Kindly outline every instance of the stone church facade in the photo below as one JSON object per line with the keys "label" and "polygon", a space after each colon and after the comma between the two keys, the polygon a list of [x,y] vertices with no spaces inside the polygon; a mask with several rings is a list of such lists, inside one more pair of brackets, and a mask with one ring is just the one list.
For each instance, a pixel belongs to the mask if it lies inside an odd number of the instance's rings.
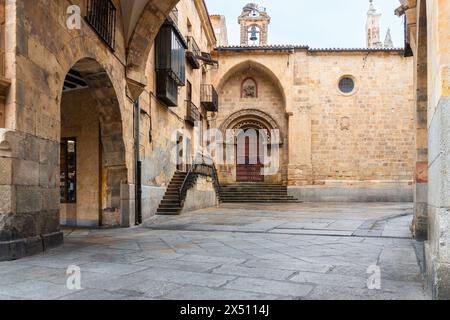
{"label": "stone church facade", "polygon": [[[413,113],[414,102],[412,69],[414,64],[412,58],[404,57],[403,50],[375,45],[365,49],[313,49],[306,46],[274,46],[266,45],[269,17],[267,11],[248,4],[239,18],[241,26],[241,46],[220,46],[212,53],[220,67],[212,72],[214,83],[218,89],[221,109],[213,120],[213,126],[223,131],[237,128],[241,122],[253,122],[254,128],[276,129],[280,130],[280,167],[277,174],[264,177],[264,183],[276,183],[288,185],[290,194],[304,201],[413,201],[414,154]],[[233,184],[240,180],[235,164],[226,164],[218,167],[221,184]],[[380,38],[380,17],[372,3],[368,12],[368,33]],[[251,96],[245,93],[247,85],[254,87]],[[246,39],[256,38],[251,46]],[[347,84],[352,87],[341,87]]]}
{"label": "stone church facade", "polygon": [[[383,42],[380,32],[379,16],[371,4],[368,12],[367,49],[316,49],[305,46],[270,46],[270,13],[254,4],[246,5],[240,17],[241,39],[239,46],[229,46],[225,19],[221,16],[210,16],[204,0],[60,0],[0,1],[0,260],[18,259],[61,244],[63,240],[62,226],[81,227],[128,227],[136,225],[165,209],[165,201],[183,196],[184,211],[217,205],[217,182],[224,186],[252,182],[255,177],[253,169],[238,168],[237,164],[216,164],[215,170],[201,173],[185,190],[178,190],[176,183],[186,179],[176,175],[192,170],[192,160],[206,143],[195,139],[196,134],[207,135],[207,129],[262,129],[279,131],[280,166],[274,174],[257,178],[259,183],[287,186],[290,194],[301,201],[415,201],[414,234],[425,239],[426,270],[437,298],[450,297],[449,282],[448,172],[445,159],[449,149],[447,141],[448,70],[449,2],[442,0],[402,0],[397,14],[406,16],[407,38],[405,49],[394,49],[388,32]],[[221,141],[233,148],[235,141]]]}

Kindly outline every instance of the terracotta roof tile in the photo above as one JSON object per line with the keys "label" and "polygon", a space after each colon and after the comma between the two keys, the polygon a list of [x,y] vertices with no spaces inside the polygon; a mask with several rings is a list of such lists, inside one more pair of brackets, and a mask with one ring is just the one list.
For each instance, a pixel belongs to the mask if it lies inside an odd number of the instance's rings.
{"label": "terracotta roof tile", "polygon": [[310,52],[402,52],[405,50],[402,48],[312,48],[308,46],[304,45],[275,45],[253,46],[249,46],[233,45],[235,46],[230,46],[218,47],[214,50],[221,51],[233,51],[256,50],[271,50],[275,51],[280,50],[288,50],[305,49]]}

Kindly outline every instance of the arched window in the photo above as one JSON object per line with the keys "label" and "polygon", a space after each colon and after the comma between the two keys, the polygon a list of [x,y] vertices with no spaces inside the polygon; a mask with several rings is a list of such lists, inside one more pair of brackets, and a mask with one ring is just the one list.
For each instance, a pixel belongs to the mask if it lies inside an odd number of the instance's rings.
{"label": "arched window", "polygon": [[256,81],[252,78],[247,78],[242,82],[241,91],[241,98],[258,98],[258,87]]}

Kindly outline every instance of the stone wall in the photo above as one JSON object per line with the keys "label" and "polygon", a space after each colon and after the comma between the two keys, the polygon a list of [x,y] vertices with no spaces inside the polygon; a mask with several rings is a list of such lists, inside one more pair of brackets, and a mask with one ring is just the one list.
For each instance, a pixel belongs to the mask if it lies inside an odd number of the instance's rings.
{"label": "stone wall", "polygon": [[76,138],[77,168],[77,191],[76,189],[77,200],[75,204],[61,204],[60,209],[60,220],[62,225],[88,227],[97,227],[101,224],[100,209],[101,198],[100,189],[101,174],[100,171],[100,128],[97,107],[90,93],[90,89],[85,89],[64,93],[61,105],[61,136],[67,138]]}
{"label": "stone wall", "polygon": [[[115,114],[120,116],[120,135],[111,134],[118,126],[105,127],[105,134],[110,129],[108,137],[122,142],[122,155],[116,154],[117,158],[123,159],[120,175],[125,178],[117,184],[113,194],[119,194],[116,204],[120,203],[120,183],[133,183],[133,104],[126,98],[126,82],[124,62],[126,58],[122,19],[119,10],[116,29],[116,47],[114,52],[108,48],[100,38],[83,19],[81,30],[69,30],[66,25],[66,12],[70,4],[67,0],[37,1],[8,1],[6,5],[7,22],[6,27],[7,51],[6,75],[11,78],[11,85],[5,107],[5,125],[6,129],[2,129],[0,143],[3,147],[0,153],[1,160],[14,165],[11,176],[2,186],[4,190],[0,214],[0,240],[19,239],[26,248],[28,239],[59,234],[59,184],[55,174],[59,169],[59,141],[61,134],[61,105],[63,83],[67,73],[76,63],[84,59],[95,61],[99,67],[95,72],[102,70],[102,75],[107,79],[95,94],[98,103],[103,104],[109,99],[117,109]],[[85,10],[84,1],[71,1]],[[92,77],[92,82],[99,85],[97,77]],[[59,235],[53,239],[62,240]],[[119,8],[119,0],[114,2]],[[18,254],[27,254],[23,251]]]}
{"label": "stone wall", "polygon": [[[428,26],[427,34],[428,54],[428,142],[429,148],[428,161],[428,240],[425,245],[426,269],[433,288],[433,294],[435,298],[444,299],[450,299],[450,229],[449,225],[450,211],[450,139],[449,135],[450,121],[450,45],[449,41],[450,35],[450,5],[449,1],[429,0],[426,3]],[[418,77],[424,76],[419,72]]]}
{"label": "stone wall", "polygon": [[[226,48],[218,49],[214,54],[220,61],[220,69],[214,72],[214,81],[220,89],[221,109],[214,123],[217,128],[236,111],[244,112],[252,104],[259,110],[264,110],[278,122],[284,139],[283,149],[285,156],[281,158],[281,172],[286,172],[285,178],[280,181],[288,184],[291,193],[306,201],[412,201],[413,193],[412,187],[415,167],[414,128],[413,59],[404,57],[400,50],[314,50],[299,48],[280,48],[230,50]],[[254,75],[257,80],[262,78],[260,91],[269,98],[252,101],[240,100],[239,83],[247,76],[258,71],[267,76]],[[348,95],[339,90],[339,80],[345,76],[351,77],[355,83],[355,90]],[[234,167],[224,168],[230,178],[224,180],[228,183],[233,182]]]}
{"label": "stone wall", "polygon": [[187,212],[194,211],[206,208],[214,207],[219,204],[218,198],[211,178],[199,176],[195,184],[192,188],[188,190],[182,213]]}
{"label": "stone wall", "polygon": [[[140,100],[141,109],[140,138],[140,156],[142,163],[142,175],[143,193],[142,206],[144,220],[155,214],[167,187],[177,169],[174,152],[177,140],[177,133],[184,135],[184,161],[189,156],[193,156],[200,143],[194,140],[194,127],[185,121],[187,110],[187,86],[179,87],[178,106],[169,108],[156,98],[155,48],[152,47],[146,69],[148,83]],[[178,14],[177,26],[182,35],[193,37],[203,52],[209,52],[214,45],[210,36],[213,31],[209,24],[205,9],[201,1],[194,1],[182,0],[177,4]],[[208,67],[204,66],[200,69],[194,69],[186,62],[186,80],[192,84],[192,101],[199,110],[202,117],[202,129],[206,132],[208,125],[208,115],[206,111],[201,105],[201,84],[210,84],[210,77]],[[186,151],[189,147],[191,151],[190,155]]]}
{"label": "stone wall", "polygon": [[[270,117],[276,123],[276,127],[281,131],[280,133],[282,141],[287,141],[287,121],[284,97],[281,91],[274,82],[273,76],[265,72],[258,63],[248,64],[244,63],[231,74],[221,80],[221,85],[219,89],[219,98],[220,110],[214,119],[214,126],[223,130],[224,139],[226,136],[226,129],[234,129],[234,127],[228,127],[227,122],[231,117],[238,117],[228,125],[238,125],[240,120],[239,117],[244,121],[259,123],[263,116],[267,121]],[[265,183],[287,183],[287,178],[282,169],[287,164],[287,145],[280,145],[280,163],[281,167],[276,173],[265,177]],[[231,163],[222,164],[218,163],[218,173],[221,184],[233,184],[236,180],[236,165]],[[247,98],[242,96],[242,84],[247,79],[251,79],[255,81],[257,86],[257,96],[254,98]],[[235,147],[231,146],[236,151]]]}
{"label": "stone wall", "polygon": [[[412,59],[405,59],[399,54],[342,54],[319,54],[311,56],[309,60],[309,84],[308,97],[311,107],[313,180],[317,183],[326,180],[379,180],[412,181],[414,154],[412,148],[414,142],[413,125],[413,113],[411,109],[413,105],[412,84]],[[356,88],[353,95],[342,94],[337,87],[340,78],[348,74],[355,79]]]}

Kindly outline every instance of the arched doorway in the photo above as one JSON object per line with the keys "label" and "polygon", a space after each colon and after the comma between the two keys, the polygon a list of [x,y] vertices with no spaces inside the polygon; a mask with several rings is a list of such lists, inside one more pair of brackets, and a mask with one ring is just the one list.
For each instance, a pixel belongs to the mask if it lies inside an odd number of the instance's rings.
{"label": "arched doorway", "polygon": [[123,137],[122,120],[118,98],[108,73],[95,59],[86,58],[77,62],[66,75],[61,100],[60,175],[60,221],[62,225],[80,227],[119,226],[123,225],[123,217],[121,187],[127,183],[127,171],[125,159],[125,149]]}
{"label": "arched doorway", "polygon": [[[251,109],[244,109],[229,116],[220,126],[220,130],[224,139],[224,146],[226,163],[219,165],[219,169],[222,173],[221,179],[221,183],[225,185],[237,183],[258,183],[283,184],[285,178],[283,168],[284,161],[283,138],[283,131],[275,120],[269,115],[259,110]],[[229,157],[231,151],[233,156]]]}
{"label": "arched doorway", "polygon": [[264,182],[264,175],[263,171],[264,165],[264,147],[259,129],[252,126],[247,126],[240,128],[236,138],[236,182],[248,182],[253,183],[260,182]]}

